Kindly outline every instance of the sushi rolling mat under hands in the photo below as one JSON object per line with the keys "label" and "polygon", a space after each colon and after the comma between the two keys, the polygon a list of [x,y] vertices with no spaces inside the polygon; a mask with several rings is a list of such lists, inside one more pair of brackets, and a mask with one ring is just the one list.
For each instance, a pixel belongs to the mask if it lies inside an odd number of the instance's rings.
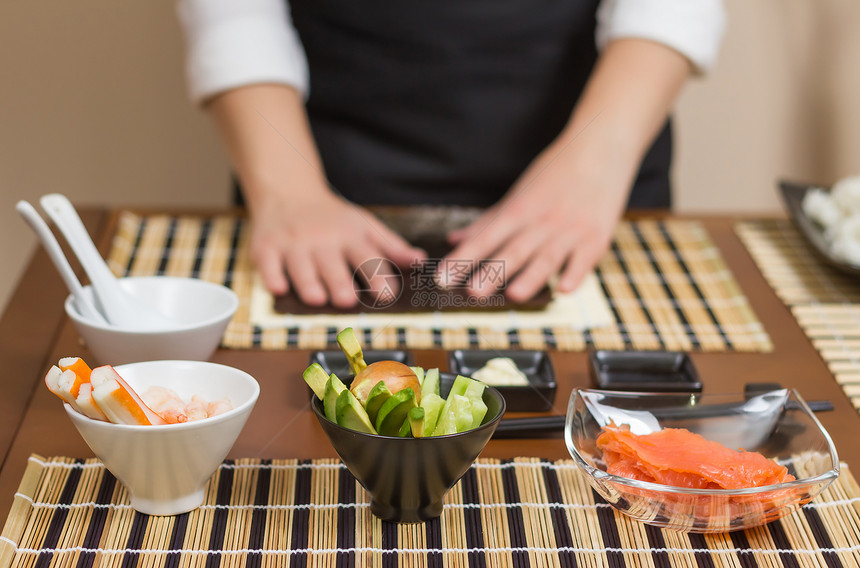
{"label": "sushi rolling mat under hands", "polygon": [[361,338],[368,349],[454,349],[458,348],[489,349],[517,348],[580,351],[591,347],[607,349],[681,350],[686,351],[770,351],[773,345],[703,227],[696,222],[644,220],[619,224],[613,244],[579,297],[571,298],[561,315],[515,312],[460,314],[458,320],[446,326],[444,314],[409,315],[391,326],[391,315],[384,321],[355,315],[334,321],[326,314],[285,317],[260,304],[271,300],[255,283],[255,274],[248,252],[247,219],[229,214],[215,217],[144,215],[123,211],[116,216],[116,230],[107,261],[117,275],[141,276],[159,274],[196,277],[230,286],[240,297],[240,307],[222,339],[223,348],[298,349],[324,349],[336,347],[336,332],[348,323],[365,332]]}
{"label": "sushi rolling mat under hands", "polygon": [[28,566],[432,566],[508,566],[713,567],[794,566],[831,568],[860,566],[860,488],[844,464],[841,476],[811,503],[778,521],[746,531],[707,535],[662,530],[637,522],[607,506],[592,490],[570,459],[551,462],[531,457],[505,461],[479,459],[448,494],[442,517],[425,523],[397,524],[383,522],[370,514],[367,494],[338,460],[240,460],[224,463],[208,484],[204,505],[188,514],[157,518],[133,512],[124,488],[95,459],[45,458],[33,455],[29,463],[0,540],[0,568]]}
{"label": "sushi rolling mat under hands", "polygon": [[826,363],[837,381],[856,408],[860,411],[860,276],[845,274],[823,263],[798,230],[787,220],[745,221],[736,225],[736,231],[775,292],[791,310],[797,321]]}

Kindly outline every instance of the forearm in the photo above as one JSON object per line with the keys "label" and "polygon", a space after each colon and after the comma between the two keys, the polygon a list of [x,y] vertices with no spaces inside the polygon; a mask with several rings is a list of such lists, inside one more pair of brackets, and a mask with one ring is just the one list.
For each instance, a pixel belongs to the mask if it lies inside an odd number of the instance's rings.
{"label": "forearm", "polygon": [[636,39],[619,39],[610,43],[601,54],[590,79],[568,123],[551,148],[561,159],[574,160],[574,167],[592,167],[596,164],[610,164],[616,169],[625,163],[624,174],[631,183],[641,161],[666,119],[691,69],[689,61],[675,50],[651,41]]}
{"label": "forearm", "polygon": [[241,183],[250,208],[260,207],[272,197],[286,197],[297,201],[331,194],[326,182],[321,160],[314,141],[301,95],[291,87],[274,84],[256,84],[227,91],[213,98],[207,105],[207,110],[211,113]]}

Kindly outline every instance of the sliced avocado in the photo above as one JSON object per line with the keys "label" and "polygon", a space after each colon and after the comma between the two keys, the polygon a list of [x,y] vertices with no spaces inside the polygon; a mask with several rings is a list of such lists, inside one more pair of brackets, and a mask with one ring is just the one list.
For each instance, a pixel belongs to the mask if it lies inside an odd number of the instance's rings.
{"label": "sliced avocado", "polygon": [[424,428],[426,411],[421,407],[414,407],[408,413],[407,420],[403,424],[409,424],[411,435],[416,438],[424,437]]}
{"label": "sliced avocado", "polygon": [[403,422],[397,434],[398,437],[408,437],[411,431],[410,421],[407,414],[407,418]]}
{"label": "sliced avocado", "polygon": [[337,422],[336,417],[336,405],[338,396],[347,388],[333,372],[326,383],[324,398],[323,399],[325,415],[331,422]]}
{"label": "sliced avocado", "polygon": [[421,389],[422,401],[428,394],[432,393],[436,395],[440,395],[440,376],[438,368],[432,368],[425,371]]}
{"label": "sliced avocado", "polygon": [[424,427],[424,435],[427,436],[431,435],[436,426],[440,413],[446,402],[437,393],[427,393],[422,398],[421,407],[425,410]]}
{"label": "sliced avocado", "polygon": [[325,388],[329,376],[319,363],[314,363],[305,369],[302,376],[305,381],[320,400],[324,400]]}
{"label": "sliced avocado", "polygon": [[410,409],[417,406],[415,398],[415,394],[412,388],[407,388],[394,393],[385,401],[380,409],[379,409],[375,423],[377,431],[382,435],[389,436],[397,436],[404,422]]}
{"label": "sliced avocado", "polygon": [[368,366],[364,360],[362,348],[352,327],[347,327],[337,334],[337,341],[347,358],[352,373],[356,375]]}
{"label": "sliced avocado", "polygon": [[440,414],[438,422],[433,432],[433,436],[437,436],[457,433],[470,429],[473,419],[471,408],[471,401],[463,395],[454,394],[449,396]]}
{"label": "sliced avocado", "polygon": [[370,421],[365,410],[351,392],[347,388],[338,395],[336,403],[336,421],[340,426],[361,432],[373,434],[377,433]]}
{"label": "sliced avocado", "polygon": [[375,423],[376,418],[381,407],[392,395],[384,381],[380,380],[369,392],[365,405],[365,409],[372,423]]}
{"label": "sliced avocado", "polygon": [[422,367],[418,366],[412,366],[410,367],[415,374],[418,380],[419,384],[423,384],[424,377],[425,373],[425,371]]}

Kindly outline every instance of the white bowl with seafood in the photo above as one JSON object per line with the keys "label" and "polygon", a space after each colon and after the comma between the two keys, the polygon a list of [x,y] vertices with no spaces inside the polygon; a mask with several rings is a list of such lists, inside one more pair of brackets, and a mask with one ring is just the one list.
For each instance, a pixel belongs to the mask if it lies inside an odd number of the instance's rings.
{"label": "white bowl with seafood", "polygon": [[84,440],[109,471],[128,489],[132,507],[139,512],[156,515],[173,515],[193,510],[203,502],[205,485],[227,455],[241,432],[259,396],[259,384],[251,375],[235,368],[210,362],[173,360],[142,362],[116,366],[117,373],[138,393],[144,393],[150,386],[170,388],[185,401],[195,395],[211,402],[228,400],[231,408],[219,414],[200,420],[160,425],[125,425],[90,419],[65,403],[65,410]]}

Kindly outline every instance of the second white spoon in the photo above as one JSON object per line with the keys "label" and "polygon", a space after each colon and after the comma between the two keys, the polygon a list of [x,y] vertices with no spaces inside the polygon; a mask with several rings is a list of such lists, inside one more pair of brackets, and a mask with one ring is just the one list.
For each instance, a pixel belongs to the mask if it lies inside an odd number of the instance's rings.
{"label": "second white spoon", "polygon": [[71,202],[62,194],[47,194],[40,199],[41,206],[63,234],[86,272],[92,284],[94,295],[109,323],[133,330],[167,330],[179,325],[130,294],[122,287],[99,253]]}
{"label": "second white spoon", "polygon": [[99,312],[91,301],[84,293],[81,285],[54,235],[47,224],[31,204],[24,200],[17,202],[16,209],[37,235],[74,298],[75,306],[82,316],[99,323],[107,323],[103,315]]}

